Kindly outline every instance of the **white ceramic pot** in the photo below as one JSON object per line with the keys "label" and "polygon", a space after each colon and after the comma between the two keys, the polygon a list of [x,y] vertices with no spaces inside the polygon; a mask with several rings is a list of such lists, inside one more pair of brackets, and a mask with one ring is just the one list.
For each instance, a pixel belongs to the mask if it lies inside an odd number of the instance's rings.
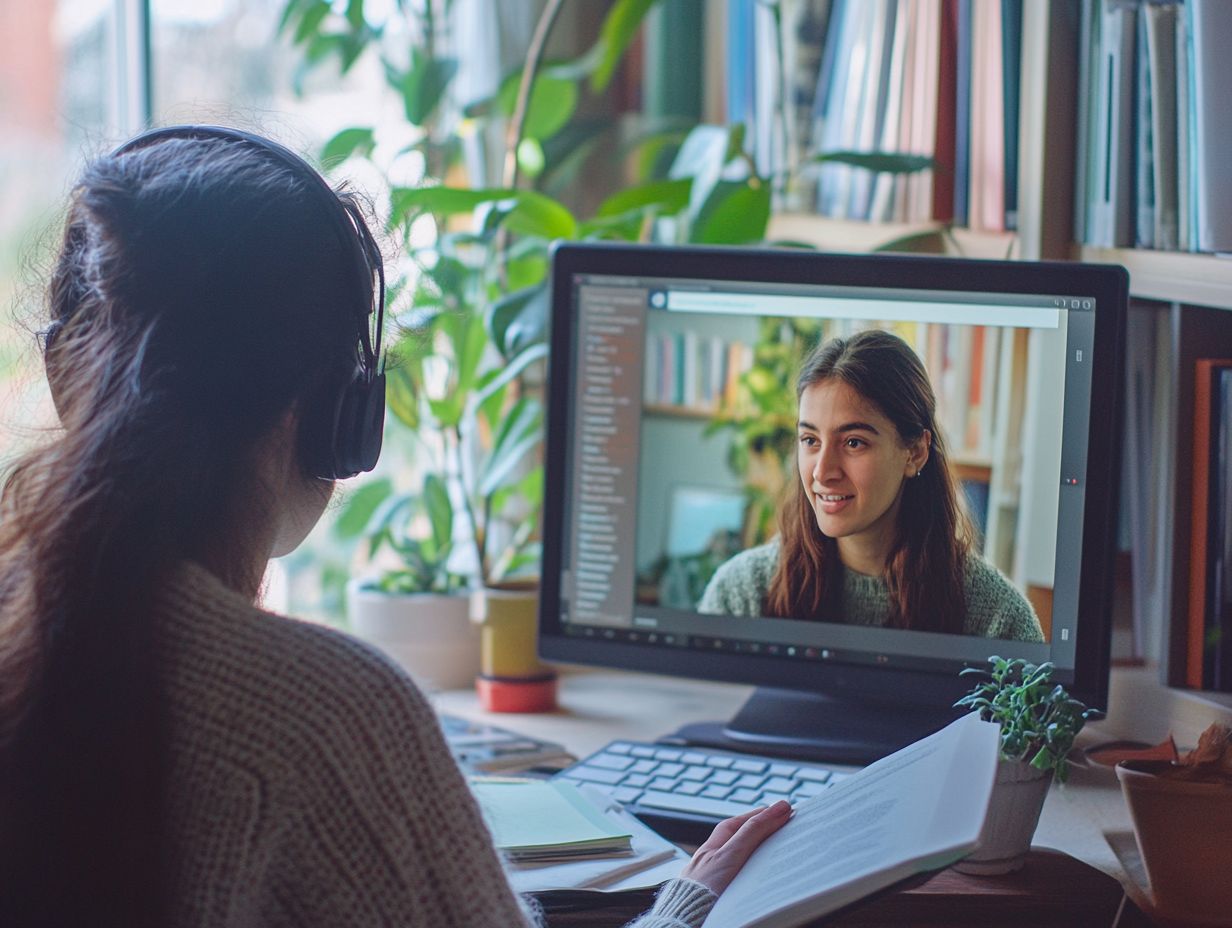
{"label": "white ceramic pot", "polygon": [[363,589],[354,580],[347,588],[347,612],[352,632],[383,650],[405,668],[424,690],[458,689],[472,686],[480,667],[480,629],[470,618],[469,597],[465,594],[389,594]]}
{"label": "white ceramic pot", "polygon": [[975,852],[955,865],[955,869],[968,874],[983,875],[1002,874],[1018,870],[1024,865],[1052,778],[1051,772],[1042,772],[1023,761],[1010,762],[1003,760],[998,763],[997,775],[984,825]]}

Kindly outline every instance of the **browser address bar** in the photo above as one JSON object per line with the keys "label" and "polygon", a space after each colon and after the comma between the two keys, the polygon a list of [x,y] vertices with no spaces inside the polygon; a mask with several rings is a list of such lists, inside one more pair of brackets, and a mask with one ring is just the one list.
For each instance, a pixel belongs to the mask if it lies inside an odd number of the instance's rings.
{"label": "browser address bar", "polygon": [[897,321],[1024,328],[1059,328],[1060,310],[1049,307],[1010,306],[1002,304],[958,303],[831,297],[811,297],[765,294],[668,290],[666,308],[670,311],[746,315],[828,318],[886,321]]}

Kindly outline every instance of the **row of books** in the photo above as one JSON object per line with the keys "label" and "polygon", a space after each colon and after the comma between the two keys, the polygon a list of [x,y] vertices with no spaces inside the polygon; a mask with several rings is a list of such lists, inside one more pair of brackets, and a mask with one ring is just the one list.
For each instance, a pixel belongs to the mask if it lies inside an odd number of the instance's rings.
{"label": "row of books", "polygon": [[[728,121],[750,124],[754,156],[764,173],[798,166],[816,154],[853,151],[928,155],[938,168],[908,175],[881,174],[842,164],[824,163],[817,172],[816,209],[825,216],[880,221],[917,221],[934,219],[995,232],[1016,227],[1019,89],[1021,64],[1022,0],[835,0],[798,3],[799,17],[776,16],[759,0],[729,0]],[[786,82],[790,97],[782,106],[794,119],[775,119],[775,91]],[[775,29],[792,33],[772,40]],[[805,72],[817,68],[810,82]],[[785,82],[777,74],[786,67]]]}
{"label": "row of books", "polygon": [[1081,6],[1078,163],[1076,173],[1076,238],[1094,246],[1213,252],[1232,251],[1232,173],[1226,166],[1227,153],[1232,146],[1232,119],[1226,104],[1232,89],[1232,72],[1221,57],[1232,44],[1232,4],[1219,0],[1084,0]]}
{"label": "row of books", "polygon": [[1232,358],[1197,360],[1194,385],[1194,441],[1192,465],[1193,514],[1190,551],[1190,594],[1187,636],[1186,683],[1196,688],[1232,692]]}
{"label": "row of books", "polygon": [[[912,346],[924,363],[937,398],[939,421],[952,453],[982,462],[991,459],[1002,342],[1012,337],[1011,331],[995,327],[947,325],[899,321],[876,323],[846,319],[821,320],[821,340],[849,336],[873,326],[890,330]],[[703,416],[736,409],[740,395],[740,377],[754,365],[753,346],[694,331],[652,334],[647,341],[643,402],[652,409],[673,408]]]}
{"label": "row of books", "polygon": [[651,334],[647,340],[643,400],[650,407],[673,407],[705,416],[732,409],[738,401],[739,377],[753,366],[753,347],[745,343],[689,330],[681,332]]}

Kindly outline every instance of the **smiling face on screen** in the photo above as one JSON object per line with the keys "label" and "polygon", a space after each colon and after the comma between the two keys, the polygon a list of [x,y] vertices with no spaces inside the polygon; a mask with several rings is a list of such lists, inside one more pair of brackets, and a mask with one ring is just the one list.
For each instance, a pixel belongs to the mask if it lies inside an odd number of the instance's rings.
{"label": "smiling face on screen", "polygon": [[880,575],[894,538],[894,531],[904,483],[916,475],[927,461],[930,436],[927,432],[911,445],[905,444],[891,421],[855,390],[840,380],[828,379],[807,386],[800,395],[798,419],[798,467],[804,490],[822,534],[836,539],[843,565],[861,573]]}

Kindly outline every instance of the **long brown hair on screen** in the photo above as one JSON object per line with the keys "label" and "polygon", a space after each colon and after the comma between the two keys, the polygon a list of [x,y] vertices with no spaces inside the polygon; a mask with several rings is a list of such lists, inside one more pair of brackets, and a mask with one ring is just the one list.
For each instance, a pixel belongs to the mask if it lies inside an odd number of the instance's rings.
{"label": "long brown hair on screen", "polygon": [[[357,368],[356,280],[343,242],[321,213],[328,198],[258,146],[226,138],[165,138],[99,158],[86,167],[70,198],[64,234],[48,287],[47,304],[56,335],[44,354],[61,428],[13,467],[0,499],[0,924],[151,927],[166,924],[168,860],[165,830],[169,734],[163,707],[156,608],[161,583],[181,560],[197,560],[234,586],[253,568],[232,553],[245,522],[242,507],[263,498],[252,467],[258,448],[293,409],[304,413],[337,394]],[[364,222],[352,197],[338,195],[355,223]]]}
{"label": "long brown hair on screen", "polygon": [[[973,533],[970,521],[960,505],[945,442],[937,423],[934,394],[925,368],[913,350],[899,337],[883,330],[866,330],[845,339],[833,339],[818,346],[804,361],[796,383],[797,402],[808,387],[830,380],[844,382],[893,423],[902,442],[910,445],[927,431],[932,434],[928,461],[917,476],[905,481],[897,522],[897,530],[884,571],[890,597],[889,627],[960,633],[965,621],[964,571]],[[835,539],[827,537],[820,530],[799,476],[789,485],[779,517],[780,556],[764,602],[764,615],[841,622],[842,567]]]}

